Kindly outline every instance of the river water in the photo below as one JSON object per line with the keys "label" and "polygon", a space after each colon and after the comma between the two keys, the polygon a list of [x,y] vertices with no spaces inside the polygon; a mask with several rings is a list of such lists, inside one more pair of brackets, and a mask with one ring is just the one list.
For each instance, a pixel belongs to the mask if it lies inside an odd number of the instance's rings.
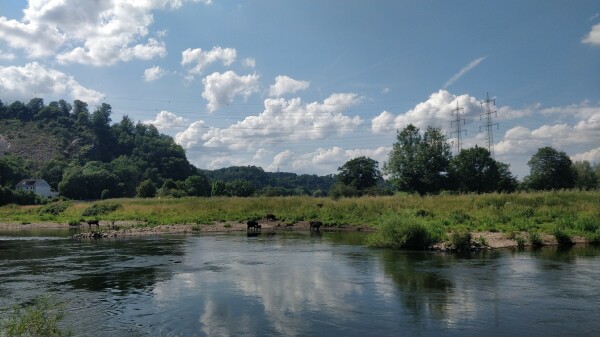
{"label": "river water", "polygon": [[485,335],[490,336],[600,336],[600,248],[576,247],[566,250],[548,248],[532,251],[498,250],[462,255],[433,252],[415,252],[368,248],[360,244],[364,236],[360,233],[325,233],[318,235],[303,233],[281,233],[249,237],[240,233],[73,241],[60,238],[64,233],[36,233],[32,236],[0,234],[0,308],[26,302],[38,296],[47,295],[66,303],[68,315],[63,324],[77,336],[364,336],[439,336]]}

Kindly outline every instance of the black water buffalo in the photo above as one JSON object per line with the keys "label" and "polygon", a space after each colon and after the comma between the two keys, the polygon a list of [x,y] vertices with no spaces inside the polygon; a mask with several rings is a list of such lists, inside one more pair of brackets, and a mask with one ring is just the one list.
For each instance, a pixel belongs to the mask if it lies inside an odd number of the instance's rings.
{"label": "black water buffalo", "polygon": [[310,231],[316,230],[314,231],[319,231],[320,227],[324,224],[320,221],[310,221],[309,223],[310,227]]}
{"label": "black water buffalo", "polygon": [[269,221],[275,221],[277,220],[275,215],[271,213],[270,213],[266,215],[266,220]]}
{"label": "black water buffalo", "polygon": [[251,220],[247,222],[247,228],[248,230],[252,229],[259,230],[261,228],[261,224],[260,226],[257,221],[253,220]]}
{"label": "black water buffalo", "polygon": [[99,220],[95,219],[96,220],[88,220],[87,223],[90,228],[92,225],[96,225],[94,226],[99,227]]}

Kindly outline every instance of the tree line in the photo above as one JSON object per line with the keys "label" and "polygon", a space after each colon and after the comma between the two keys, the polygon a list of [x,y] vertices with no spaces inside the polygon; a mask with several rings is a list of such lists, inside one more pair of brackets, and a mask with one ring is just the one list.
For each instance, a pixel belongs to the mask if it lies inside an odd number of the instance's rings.
{"label": "tree line", "polygon": [[[338,182],[332,190],[336,196],[352,196],[368,194],[388,194],[390,189],[411,193],[426,194],[435,194],[445,191],[457,193],[478,193],[501,192],[509,193],[518,190],[538,190],[571,189],[589,190],[600,188],[600,164],[591,164],[587,161],[573,162],[566,153],[550,147],[539,148],[529,161],[530,173],[520,183],[510,171],[509,165],[495,160],[488,150],[477,146],[462,150],[456,156],[452,155],[450,142],[440,129],[429,127],[424,132],[410,123],[402,130],[398,130],[396,140],[382,171],[379,170],[377,161],[364,157],[352,159],[339,168]],[[383,175],[388,178],[384,182]]]}
{"label": "tree line", "polygon": [[432,194],[448,191],[460,193],[512,192],[518,189],[538,190],[571,188],[588,189],[598,188],[600,165],[587,162],[573,162],[566,154],[549,147],[539,149],[529,162],[531,173],[520,182],[512,175],[507,164],[496,161],[486,149],[479,147],[464,149],[456,156],[452,155],[449,141],[440,129],[430,127],[423,132],[412,124],[397,132],[396,141],[381,171],[377,161],[366,157],[353,158],[340,167],[336,175],[321,176],[280,172],[266,172],[257,166],[237,166],[215,170],[201,170],[190,164],[182,147],[174,142],[172,137],[162,134],[153,126],[134,121],[126,115],[117,123],[111,123],[111,105],[104,103],[90,111],[87,103],[77,100],[71,104],[61,100],[45,104],[41,98],[34,98],[26,104],[16,100],[7,106],[0,101],[0,128],[5,132],[28,132],[56,140],[60,148],[51,160],[38,162],[10,152],[6,143],[18,141],[18,137],[8,140],[0,138],[0,204],[40,202],[32,195],[12,190],[18,181],[25,178],[43,178],[64,197],[74,199],[93,199],[165,196],[179,197],[188,196],[236,196],[243,197],[255,195],[272,196],[306,195],[335,197],[392,194],[396,191],[423,194]]}

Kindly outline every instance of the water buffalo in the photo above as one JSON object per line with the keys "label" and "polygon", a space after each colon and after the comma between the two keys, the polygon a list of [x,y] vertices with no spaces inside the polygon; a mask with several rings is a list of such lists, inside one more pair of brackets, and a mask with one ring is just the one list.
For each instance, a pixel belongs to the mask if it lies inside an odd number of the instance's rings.
{"label": "water buffalo", "polygon": [[266,220],[269,221],[275,221],[277,220],[274,214],[270,213],[266,215]]}
{"label": "water buffalo", "polygon": [[88,220],[87,223],[90,228],[92,225],[96,225],[94,226],[99,227],[99,220],[95,219],[96,220]]}
{"label": "water buffalo", "polygon": [[250,230],[250,229],[259,230],[261,228],[261,224],[260,226],[257,221],[253,220],[251,220],[247,222],[247,229]]}
{"label": "water buffalo", "polygon": [[316,230],[314,231],[319,231],[320,227],[324,224],[320,221],[310,221],[309,223],[310,227],[310,231]]}

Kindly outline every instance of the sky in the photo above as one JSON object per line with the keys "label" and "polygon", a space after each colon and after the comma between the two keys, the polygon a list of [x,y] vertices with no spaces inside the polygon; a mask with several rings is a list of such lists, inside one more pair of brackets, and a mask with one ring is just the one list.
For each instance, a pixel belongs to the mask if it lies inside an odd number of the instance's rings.
{"label": "sky", "polygon": [[337,173],[338,168],[351,159],[362,155],[377,160],[382,168],[396,139],[397,132],[411,123],[424,131],[429,126],[443,129],[457,152],[457,130],[460,123],[461,148],[488,147],[488,138],[496,160],[509,164],[512,172],[520,179],[529,174],[528,160],[540,147],[551,146],[568,154],[573,161],[600,162],[600,1],[594,0],[465,1],[343,0],[0,0],[0,98],[3,103],[40,97],[47,103],[58,99],[86,101],[91,110],[103,103],[112,105],[112,122],[119,122],[125,114],[135,121],[154,124],[160,131],[173,137],[186,151],[189,162],[202,169],[254,165],[271,172],[291,172],[324,175]]}

